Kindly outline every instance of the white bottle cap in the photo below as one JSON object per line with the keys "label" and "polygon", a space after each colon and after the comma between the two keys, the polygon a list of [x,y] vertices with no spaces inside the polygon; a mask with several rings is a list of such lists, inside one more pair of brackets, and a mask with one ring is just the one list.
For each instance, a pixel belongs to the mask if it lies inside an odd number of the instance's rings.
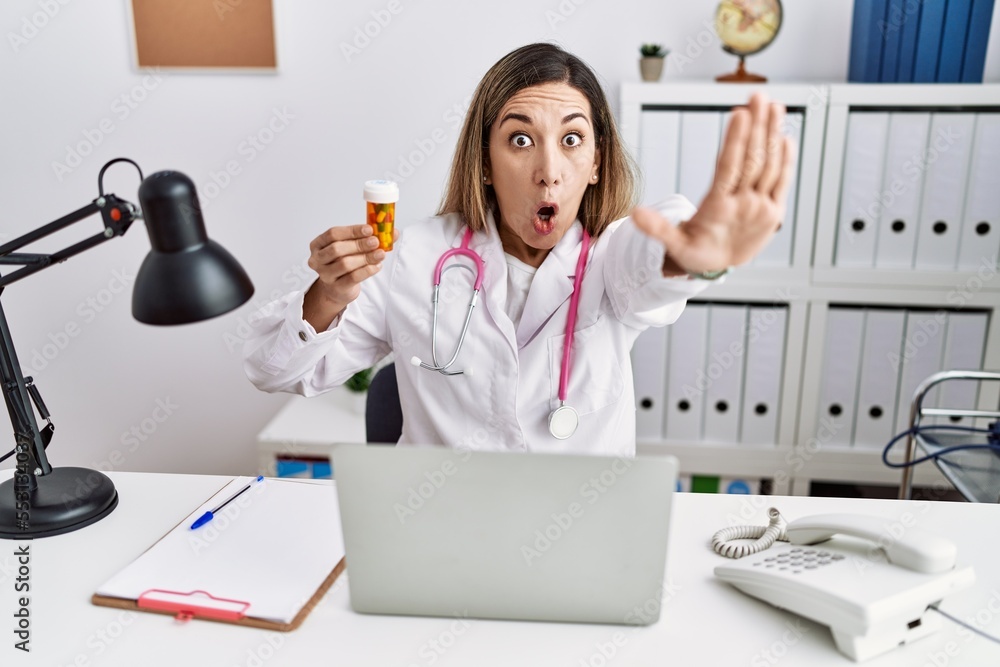
{"label": "white bottle cap", "polygon": [[377,203],[394,203],[398,201],[399,197],[399,191],[398,186],[395,182],[386,180],[370,180],[365,182],[364,187],[364,197],[365,201]]}

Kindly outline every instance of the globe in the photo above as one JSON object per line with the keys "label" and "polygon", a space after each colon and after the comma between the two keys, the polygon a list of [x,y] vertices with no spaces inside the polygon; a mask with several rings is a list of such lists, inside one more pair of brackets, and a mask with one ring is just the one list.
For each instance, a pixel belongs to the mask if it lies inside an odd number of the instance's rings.
{"label": "globe", "polygon": [[766,81],[764,77],[747,74],[744,68],[744,57],[760,52],[775,39],[781,26],[783,10],[780,0],[722,0],[717,8],[715,18],[715,29],[722,43],[722,48],[727,52],[740,57],[738,73],[717,77],[718,81]]}

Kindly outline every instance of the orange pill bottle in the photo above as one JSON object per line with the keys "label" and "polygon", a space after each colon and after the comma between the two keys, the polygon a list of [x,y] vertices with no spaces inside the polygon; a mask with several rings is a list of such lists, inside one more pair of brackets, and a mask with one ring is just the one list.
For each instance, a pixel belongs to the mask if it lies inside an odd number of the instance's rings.
{"label": "orange pill bottle", "polygon": [[366,219],[379,243],[379,248],[386,251],[391,251],[393,247],[393,235],[395,212],[395,205],[399,197],[399,189],[395,182],[384,180],[371,180],[364,183],[364,198],[366,202]]}

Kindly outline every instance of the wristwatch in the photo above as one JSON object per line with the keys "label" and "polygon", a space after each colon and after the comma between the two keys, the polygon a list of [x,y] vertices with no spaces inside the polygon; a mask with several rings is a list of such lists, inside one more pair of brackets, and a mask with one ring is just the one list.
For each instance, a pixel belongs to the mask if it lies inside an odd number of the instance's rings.
{"label": "wristwatch", "polygon": [[722,277],[728,274],[732,271],[732,267],[728,267],[722,270],[697,273],[688,273],[687,275],[692,278],[711,281],[717,280]]}

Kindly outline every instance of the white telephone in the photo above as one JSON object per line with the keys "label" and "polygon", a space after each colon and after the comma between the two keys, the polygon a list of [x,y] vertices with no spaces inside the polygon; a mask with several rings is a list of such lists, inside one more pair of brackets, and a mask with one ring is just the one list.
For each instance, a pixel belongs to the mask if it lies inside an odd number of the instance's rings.
{"label": "white telephone", "polygon": [[[719,530],[712,542],[718,552],[741,560],[714,568],[715,575],[745,593],[830,627],[838,650],[856,661],[862,661],[935,632],[941,625],[940,615],[927,613],[929,608],[947,595],[971,586],[975,578],[972,566],[956,566],[956,548],[950,541],[914,527],[901,527],[899,539],[890,539],[886,532],[886,520],[868,516],[841,514],[818,515],[799,519],[784,526],[777,511],[772,508],[770,528],[742,527]],[[735,544],[730,540],[762,537],[756,544]],[[770,545],[776,540],[787,540],[789,544]],[[809,547],[822,542],[822,547]]]}

